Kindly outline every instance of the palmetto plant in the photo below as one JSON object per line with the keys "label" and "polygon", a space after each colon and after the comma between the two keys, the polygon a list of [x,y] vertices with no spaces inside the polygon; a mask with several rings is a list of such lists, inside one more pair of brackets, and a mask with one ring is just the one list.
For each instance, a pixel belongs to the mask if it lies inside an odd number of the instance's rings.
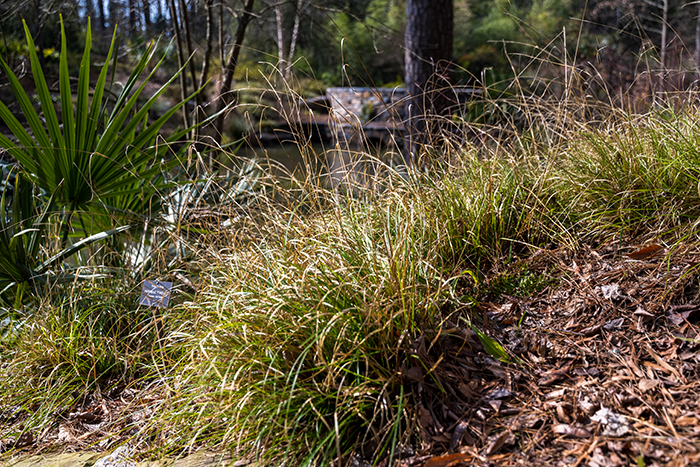
{"label": "palmetto plant", "polygon": [[[74,277],[65,274],[64,260],[92,243],[125,231],[142,216],[151,216],[160,206],[160,190],[167,187],[167,174],[179,161],[165,161],[164,152],[192,129],[180,130],[166,139],[159,137],[159,130],[187,101],[179,102],[154,121],[149,122],[148,112],[182,70],[177,72],[148,99],[140,98],[145,86],[163,63],[164,55],[146,76],[146,69],[156,53],[158,41],[152,41],[119,92],[113,95],[108,83],[108,70],[117,66],[115,30],[105,62],[92,89],[90,83],[91,53],[91,36],[89,23],[75,94],[69,76],[65,32],[61,23],[62,41],[59,68],[60,121],[52,94],[43,73],[32,37],[25,25],[31,68],[41,113],[35,109],[32,99],[4,59],[0,56],[0,65],[23,113],[28,129],[0,101],[0,118],[14,135],[15,141],[0,133],[0,146],[16,159],[20,168],[13,187],[9,177],[5,184],[0,212],[2,220],[0,239],[0,297],[6,302],[22,303],[27,293],[49,278]],[[55,221],[53,232],[62,232],[60,246],[48,251],[47,225]],[[5,195],[11,185],[14,190],[11,203],[5,203]]]}
{"label": "palmetto plant", "polygon": [[160,184],[154,183],[178,161],[164,162],[162,156],[172,143],[183,137],[190,129],[179,131],[167,139],[157,141],[160,129],[187,101],[179,102],[152,123],[148,121],[149,110],[178,75],[180,70],[164,84],[144,103],[138,102],[143,90],[163,62],[163,56],[147,76],[143,76],[157,49],[157,40],[149,45],[113,103],[106,98],[108,68],[115,54],[113,67],[116,67],[115,43],[116,29],[106,59],[90,97],[91,40],[90,27],[88,23],[86,42],[78,78],[77,92],[74,101],[68,69],[65,32],[62,25],[62,42],[59,66],[60,101],[62,126],[59,121],[52,96],[42,71],[32,38],[25,23],[32,72],[44,122],[35,109],[29,96],[5,61],[0,56],[0,63],[31,131],[27,131],[5,105],[0,102],[0,116],[16,138],[17,143],[0,134],[0,143],[19,163],[27,177],[46,193],[55,193],[55,204],[68,215],[80,211],[122,211],[121,206],[137,207],[130,201],[134,198],[143,200],[142,207],[148,206],[147,198],[158,190]]}
{"label": "palmetto plant", "polygon": [[[37,206],[34,186],[20,175],[10,172],[4,181],[2,197],[0,199],[0,301],[18,308],[38,285],[47,285],[49,277],[54,282],[72,281],[80,276],[67,272],[54,273],[51,268],[91,244],[128,229],[128,225],[95,234],[81,240],[49,257],[41,251],[41,243],[46,240],[46,232],[50,215],[54,207],[54,196],[49,197],[42,206]],[[11,208],[9,204],[8,187],[12,187]]]}

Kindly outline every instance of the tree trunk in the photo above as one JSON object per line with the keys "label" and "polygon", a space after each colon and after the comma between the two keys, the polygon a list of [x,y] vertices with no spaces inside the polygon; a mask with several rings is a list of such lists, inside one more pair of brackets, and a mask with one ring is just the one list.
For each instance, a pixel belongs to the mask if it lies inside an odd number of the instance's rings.
{"label": "tree trunk", "polygon": [[281,4],[277,2],[274,9],[275,10],[276,24],[277,39],[278,53],[278,64],[280,72],[284,75],[284,71],[286,68],[286,62],[284,44],[284,35],[283,18],[281,8]]}
{"label": "tree trunk", "polygon": [[39,52],[38,55],[39,61],[42,69],[45,69],[45,57],[42,51],[44,48],[44,38],[42,32],[44,27],[47,14],[44,11],[44,7],[41,0],[34,0],[35,7],[36,21],[31,30],[31,34],[35,45]]}
{"label": "tree trunk", "polygon": [[[169,3],[170,14],[173,30],[175,36],[177,48],[178,66],[181,70],[185,61],[181,35],[179,26],[177,10],[176,11],[175,0],[170,0]],[[179,77],[181,88],[181,98],[183,101],[188,98],[186,73],[183,69]],[[183,116],[183,121],[186,128],[190,126],[189,121],[189,116],[187,108],[187,104],[182,106]]]}
{"label": "tree trunk", "polygon": [[223,75],[225,63],[225,57],[224,30],[224,13],[223,0],[219,0],[219,22],[218,24],[219,28],[218,32],[219,52],[219,57],[221,65],[221,70]]}
{"label": "tree trunk", "polygon": [[97,0],[97,12],[98,16],[97,21],[99,31],[100,30],[104,30],[105,28],[105,11],[104,4],[103,0]]}
{"label": "tree trunk", "polygon": [[86,16],[92,19],[93,21],[95,18],[95,10],[93,0],[85,0],[86,8]]}
{"label": "tree trunk", "polygon": [[433,142],[431,137],[437,134],[439,127],[439,118],[446,110],[449,102],[445,88],[449,87],[449,79],[447,75],[452,57],[453,29],[453,0],[407,0],[407,19],[405,41],[405,76],[406,88],[410,97],[407,105],[409,134],[407,163],[417,163],[421,149]]}
{"label": "tree trunk", "polygon": [[[184,28],[187,51],[189,58],[189,66],[191,77],[193,91],[196,91],[199,87],[197,80],[195,62],[194,64],[192,42],[190,28],[188,8],[185,0],[179,0],[180,11]],[[199,107],[201,103],[199,93],[195,98],[195,115],[194,120],[197,124],[198,118]],[[197,129],[194,130],[195,136],[197,133]]]}
{"label": "tree trunk", "polygon": [[666,55],[667,43],[668,21],[668,0],[663,0],[662,20],[661,31],[661,39],[660,62],[660,70],[662,74],[666,72]]}
{"label": "tree trunk", "polygon": [[134,0],[128,0],[127,6],[128,4],[129,33],[133,35],[137,31],[136,16],[137,8]]}
{"label": "tree trunk", "polygon": [[207,18],[206,25],[206,46],[202,62],[202,67],[199,82],[203,84],[207,78],[213,46],[214,23],[213,16],[213,0],[206,0],[205,6]]}
{"label": "tree trunk", "polygon": [[120,19],[122,11],[122,6],[118,0],[108,0],[108,12],[109,16],[108,19],[110,28],[113,29],[116,27],[119,22],[119,17]]}
{"label": "tree trunk", "polygon": [[[147,35],[151,30],[152,21],[151,18],[150,4],[150,0],[142,0],[143,17],[144,23],[144,28]],[[100,1],[102,0],[97,0]]]}
{"label": "tree trunk", "polygon": [[224,113],[222,110],[232,103],[231,88],[233,76],[237,66],[238,57],[239,57],[247,26],[253,17],[253,8],[255,0],[246,0],[244,10],[238,20],[238,24],[235,38],[233,46],[227,60],[221,85],[219,100],[217,111],[220,112],[216,120],[214,140],[218,144],[220,143],[223,131]]}
{"label": "tree trunk", "polygon": [[290,41],[289,53],[288,58],[288,65],[284,71],[284,75],[285,79],[288,79],[291,72],[291,68],[293,64],[294,60],[294,56],[299,34],[299,29],[303,4],[303,0],[298,0],[296,7],[293,27],[292,34]]}

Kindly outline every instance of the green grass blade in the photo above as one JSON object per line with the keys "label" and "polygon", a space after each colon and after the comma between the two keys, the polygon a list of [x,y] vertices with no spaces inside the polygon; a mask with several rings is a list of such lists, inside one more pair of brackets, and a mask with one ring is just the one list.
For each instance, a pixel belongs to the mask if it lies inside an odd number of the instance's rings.
{"label": "green grass blade", "polygon": [[472,328],[479,338],[481,342],[484,346],[486,350],[491,356],[500,360],[504,362],[510,362],[510,357],[501,344],[472,325]]}

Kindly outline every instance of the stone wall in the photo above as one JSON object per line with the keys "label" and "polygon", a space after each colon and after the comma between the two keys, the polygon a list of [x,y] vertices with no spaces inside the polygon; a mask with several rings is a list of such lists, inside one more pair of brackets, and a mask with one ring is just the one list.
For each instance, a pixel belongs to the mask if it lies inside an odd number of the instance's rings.
{"label": "stone wall", "polygon": [[403,120],[407,91],[403,88],[379,88],[337,87],[326,89],[326,94],[332,106],[332,115],[339,123],[344,124],[356,125],[358,121],[362,124],[369,122],[386,122],[393,121],[395,126]]}

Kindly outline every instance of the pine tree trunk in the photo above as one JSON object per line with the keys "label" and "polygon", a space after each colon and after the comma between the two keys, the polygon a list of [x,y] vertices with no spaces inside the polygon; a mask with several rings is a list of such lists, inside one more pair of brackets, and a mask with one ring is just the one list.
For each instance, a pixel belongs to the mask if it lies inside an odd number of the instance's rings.
{"label": "pine tree trunk", "polygon": [[409,96],[407,121],[409,129],[408,153],[405,160],[409,163],[417,163],[422,148],[432,143],[439,127],[439,119],[448,107],[447,90],[449,86],[449,79],[447,75],[452,57],[453,27],[453,0],[407,0],[407,19],[405,41],[406,54],[405,63],[405,82]]}

